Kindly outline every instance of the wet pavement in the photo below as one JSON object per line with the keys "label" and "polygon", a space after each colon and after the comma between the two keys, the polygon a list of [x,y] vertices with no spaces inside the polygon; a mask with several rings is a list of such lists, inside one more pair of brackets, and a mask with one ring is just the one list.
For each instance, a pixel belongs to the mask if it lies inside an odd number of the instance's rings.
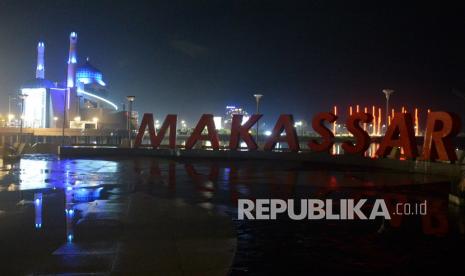
{"label": "wet pavement", "polygon": [[[325,274],[339,272],[374,272],[404,274],[414,274],[420,272],[463,270],[461,251],[465,244],[465,216],[463,211],[448,204],[449,179],[422,175],[402,174],[389,171],[367,171],[357,168],[329,168],[311,164],[239,161],[231,162],[210,162],[206,160],[187,160],[183,162],[152,158],[92,160],[76,159],[61,159],[47,155],[31,155],[14,164],[3,164],[0,173],[0,258],[2,275],[80,274],[167,275],[267,275],[300,272]],[[292,221],[282,216],[274,221],[237,220],[237,199],[255,199],[260,198],[303,199],[310,198],[327,199],[354,198],[385,199],[390,209],[398,202],[428,202],[428,214],[424,216],[393,216],[390,221],[377,220],[371,221]]]}

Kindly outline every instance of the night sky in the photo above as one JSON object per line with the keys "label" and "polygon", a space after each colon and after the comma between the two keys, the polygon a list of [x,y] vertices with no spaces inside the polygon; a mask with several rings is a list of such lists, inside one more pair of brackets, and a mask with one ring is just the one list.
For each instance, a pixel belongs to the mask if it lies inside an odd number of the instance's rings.
{"label": "night sky", "polygon": [[5,114],[8,106],[7,95],[18,91],[21,84],[35,76],[36,46],[39,39],[45,42],[46,78],[53,81],[64,81],[66,74],[66,64],[70,31],[78,32],[78,61],[83,62],[88,55],[92,64],[103,71],[113,102],[123,104],[126,95],[136,95],[135,109],[140,112],[152,112],[157,117],[163,117],[168,113],[175,113],[192,123],[203,113],[223,114],[225,105],[240,105],[252,113],[255,108],[253,94],[257,92],[265,94],[261,105],[266,121],[273,122],[279,113],[293,113],[297,119],[309,120],[317,111],[329,111],[333,104],[384,105],[383,87],[395,89],[391,103],[398,108],[402,105],[462,112],[465,102],[451,92],[453,87],[465,91],[465,8],[435,5],[427,6],[425,1],[408,6],[390,1],[367,1],[363,4],[352,1],[159,1],[10,1],[0,0],[0,75],[1,113]]}

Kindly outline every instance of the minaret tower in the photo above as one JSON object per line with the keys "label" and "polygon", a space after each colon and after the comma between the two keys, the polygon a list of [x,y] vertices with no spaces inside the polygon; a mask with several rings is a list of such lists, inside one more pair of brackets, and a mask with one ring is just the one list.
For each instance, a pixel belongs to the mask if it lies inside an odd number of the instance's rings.
{"label": "minaret tower", "polygon": [[75,87],[76,75],[77,57],[76,50],[77,38],[77,34],[73,31],[70,35],[70,42],[69,57],[68,61],[67,82],[67,87],[71,88]]}
{"label": "minaret tower", "polygon": [[38,79],[44,79],[45,77],[45,72],[44,57],[44,53],[45,47],[43,42],[38,42],[37,49],[37,58],[36,77]]}

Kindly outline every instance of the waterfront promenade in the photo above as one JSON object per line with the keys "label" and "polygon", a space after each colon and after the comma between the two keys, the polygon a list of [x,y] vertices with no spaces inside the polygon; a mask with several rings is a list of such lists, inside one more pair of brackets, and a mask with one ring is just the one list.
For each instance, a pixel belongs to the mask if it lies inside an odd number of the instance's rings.
{"label": "waterfront promenade", "polygon": [[[338,136],[334,138],[335,144],[329,154],[312,152],[307,148],[307,142],[311,139],[321,139],[320,137],[302,136],[298,138],[302,150],[298,153],[290,152],[280,146],[275,151],[269,152],[259,150],[255,151],[248,151],[244,149],[233,151],[227,149],[229,134],[219,134],[220,150],[212,150],[205,141],[198,143],[194,150],[184,150],[185,141],[189,137],[188,133],[179,133],[176,138],[177,148],[173,150],[162,145],[168,142],[166,136],[159,149],[151,149],[148,145],[148,135],[146,135],[141,148],[130,148],[127,130],[65,129],[56,128],[46,129],[40,129],[24,128],[23,133],[23,140],[26,145],[23,152],[27,154],[36,153],[49,153],[58,154],[62,157],[72,158],[143,157],[169,158],[174,160],[195,159],[224,160],[268,160],[279,162],[311,163],[332,166],[345,166],[362,168],[366,170],[375,169],[386,169],[401,172],[447,176],[451,184],[451,191],[450,198],[451,202],[461,205],[465,204],[464,178],[465,170],[463,165],[465,155],[463,149],[465,138],[460,136],[456,138],[458,162],[451,164],[447,162],[426,162],[419,160],[405,160],[399,152],[394,152],[387,158],[376,158],[375,153],[377,144],[382,137],[371,137],[372,144],[363,156],[343,154],[339,144],[354,137]],[[20,136],[18,128],[0,128],[0,148],[7,144],[14,145],[20,141]],[[423,143],[423,137],[416,137],[418,146]],[[264,136],[258,139],[264,141],[268,137]],[[263,143],[258,146],[263,147]]]}
{"label": "waterfront promenade", "polygon": [[[52,155],[26,155],[14,164],[4,163],[0,172],[0,253],[3,270],[9,274],[87,274],[214,275],[285,274],[293,266],[306,273],[367,273],[373,271],[393,272],[438,269],[445,271],[456,270],[461,255],[444,254],[445,251],[458,250],[463,247],[463,211],[448,204],[449,178],[444,176],[406,173],[391,170],[295,162],[291,161],[193,158],[165,158],[134,156],[82,157],[78,158]],[[428,200],[428,216],[395,216],[389,221],[378,220],[370,221],[291,221],[284,217],[274,221],[237,220],[237,199],[244,199],[267,198],[298,199],[313,198],[329,199],[350,198],[384,199],[392,212],[397,202],[417,203]],[[422,263],[423,258],[434,258],[434,262]]]}

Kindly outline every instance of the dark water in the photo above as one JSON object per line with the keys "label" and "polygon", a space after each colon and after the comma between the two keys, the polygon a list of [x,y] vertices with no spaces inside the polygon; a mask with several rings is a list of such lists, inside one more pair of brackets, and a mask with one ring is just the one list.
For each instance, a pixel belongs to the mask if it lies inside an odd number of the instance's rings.
{"label": "dark water", "polygon": [[[117,202],[124,195],[139,192],[163,199],[182,200],[211,212],[223,214],[232,220],[237,237],[237,249],[230,273],[234,275],[313,273],[325,274],[339,272],[372,272],[396,274],[412,274],[435,271],[464,271],[463,254],[465,231],[464,211],[448,204],[449,183],[447,179],[420,175],[401,174],[388,171],[368,171],[356,168],[330,168],[309,164],[303,164],[249,161],[217,162],[187,160],[183,162],[147,158],[120,160],[87,160],[59,159],[53,156],[38,155],[25,157],[17,164],[4,164],[0,176],[0,243],[1,271],[22,274],[30,273],[101,272],[111,268],[104,267],[105,259],[82,257],[78,263],[71,259],[50,257],[56,250],[71,250],[69,245],[90,240],[102,242],[102,251],[106,248],[105,242],[119,237],[114,225],[108,226],[104,232],[81,230],[80,218],[92,208],[98,218],[100,209],[117,213],[121,208]],[[292,221],[282,216],[274,221],[237,221],[237,199],[256,199],[261,198],[300,199],[310,198],[329,199],[354,198],[385,199],[391,211],[397,202],[419,203],[427,200],[428,210],[427,216],[393,216],[391,220],[356,221]],[[61,268],[57,270],[47,270],[49,266]]]}

